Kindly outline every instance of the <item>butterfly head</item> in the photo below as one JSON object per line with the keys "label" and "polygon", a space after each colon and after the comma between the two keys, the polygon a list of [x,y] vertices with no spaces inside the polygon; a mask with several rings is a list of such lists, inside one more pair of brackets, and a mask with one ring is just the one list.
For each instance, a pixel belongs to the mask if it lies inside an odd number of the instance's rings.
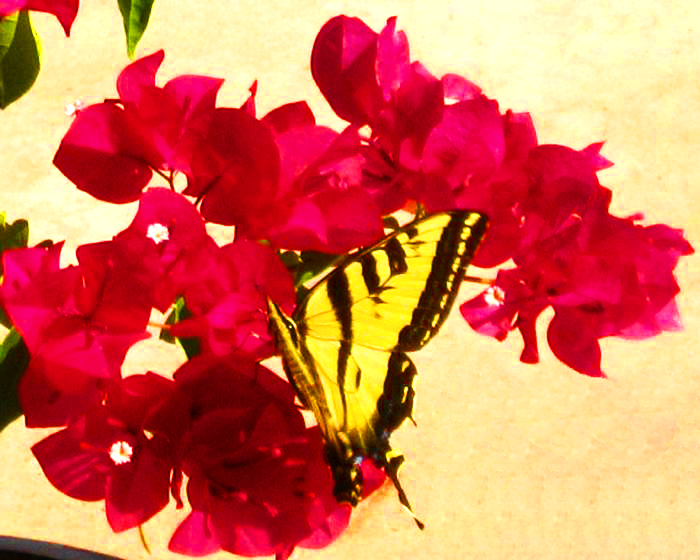
{"label": "butterfly head", "polygon": [[278,344],[283,346],[290,345],[295,348],[299,348],[299,336],[296,324],[293,319],[285,314],[278,305],[268,298],[268,314],[271,330],[275,333],[278,340]]}

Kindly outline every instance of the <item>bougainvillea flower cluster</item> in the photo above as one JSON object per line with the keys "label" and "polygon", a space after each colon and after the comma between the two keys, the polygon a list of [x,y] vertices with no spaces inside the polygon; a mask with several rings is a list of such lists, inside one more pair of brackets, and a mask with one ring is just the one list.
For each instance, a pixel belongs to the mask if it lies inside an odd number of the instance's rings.
{"label": "bougainvillea flower cluster", "polygon": [[[256,85],[241,108],[215,106],[222,79],[193,75],[176,77],[160,87],[155,82],[163,51],[133,62],[117,77],[118,98],[81,108],[59,146],[53,162],[77,187],[100,200],[113,203],[140,202],[134,221],[111,240],[79,247],[77,266],[59,267],[60,245],[6,252],[1,304],[25,340],[32,358],[19,390],[27,425],[61,428],[32,448],[48,479],[60,490],[80,500],[104,500],[108,524],[117,532],[140,525],[166,506],[171,497],[182,508],[184,480],[190,514],[175,531],[169,548],[183,554],[202,555],[224,549],[235,554],[289,556],[296,546],[319,548],[333,541],[349,523],[350,506],[336,503],[319,429],[302,416],[291,385],[259,362],[276,354],[266,315],[268,297],[289,314],[295,307],[299,259],[290,259],[291,252],[345,253],[384,236],[383,219],[398,210],[421,208],[429,212],[467,208],[487,213],[491,226],[474,264],[492,270],[493,281],[481,295],[461,305],[461,312],[475,331],[501,340],[517,328],[525,342],[521,361],[538,362],[535,321],[547,307],[555,311],[546,336],[553,353],[576,372],[603,377],[599,340],[610,335],[637,339],[680,328],[674,297],[680,291],[672,273],[680,257],[694,252],[681,231],[662,225],[642,226],[640,216],[616,217],[609,213],[611,191],[599,183],[598,172],[613,164],[600,154],[600,142],[578,150],[559,145],[539,145],[531,116],[502,109],[466,78],[453,74],[437,77],[410,56],[408,41],[392,17],[378,34],[359,19],[339,16],[326,23],[318,34],[311,57],[312,76],[334,112],[348,123],[340,132],[318,124],[306,102],[291,102],[260,117],[256,114]],[[171,379],[152,372],[122,378],[121,367],[128,349],[145,337],[153,309],[171,316],[163,331],[197,345]],[[382,484],[385,475],[368,459],[361,465],[367,494]],[[230,243],[219,245],[207,231],[207,222],[231,227]],[[152,187],[154,175],[168,185]]]}
{"label": "bougainvillea flower cluster", "polygon": [[511,239],[511,257],[516,267],[498,270],[495,282],[479,296],[460,306],[463,316],[476,331],[503,340],[511,330],[518,329],[525,344],[520,360],[531,364],[539,361],[535,324],[541,312],[551,306],[556,314],[548,326],[547,337],[550,348],[561,361],[576,371],[592,376],[603,376],[599,339],[609,336],[642,338],[680,329],[681,325],[674,298],[680,290],[672,274],[680,256],[691,254],[693,250],[680,231],[660,224],[645,227],[636,223],[641,216],[622,218],[609,214],[610,191],[598,183],[594,172],[610,164],[598,154],[599,144],[578,152],[562,146],[538,146],[530,151],[527,164],[530,188],[519,204],[521,224],[517,237]]}

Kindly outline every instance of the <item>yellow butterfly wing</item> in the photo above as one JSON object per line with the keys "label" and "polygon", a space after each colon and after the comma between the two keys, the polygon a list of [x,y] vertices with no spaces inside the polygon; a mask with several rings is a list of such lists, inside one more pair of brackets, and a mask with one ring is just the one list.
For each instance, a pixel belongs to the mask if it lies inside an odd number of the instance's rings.
{"label": "yellow butterfly wing", "polygon": [[486,231],[487,220],[482,214],[468,210],[433,215],[414,222],[390,234],[374,245],[349,256],[312,289],[290,319],[270,301],[270,317],[276,331],[287,374],[303,402],[314,414],[325,438],[327,459],[335,477],[335,494],[338,499],[355,505],[361,497],[362,482],[359,464],[364,457],[371,458],[384,468],[398,490],[401,503],[411,510],[396,473],[404,458],[390,447],[389,436],[412,413],[413,397],[412,381],[417,371],[405,352],[418,350],[435,335],[449,313],[468,265]]}

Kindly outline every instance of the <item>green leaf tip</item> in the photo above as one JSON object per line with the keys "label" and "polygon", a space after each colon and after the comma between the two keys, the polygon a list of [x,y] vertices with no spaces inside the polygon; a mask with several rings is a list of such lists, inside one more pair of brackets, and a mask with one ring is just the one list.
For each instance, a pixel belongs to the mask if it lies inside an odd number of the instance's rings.
{"label": "green leaf tip", "polygon": [[[159,339],[169,343],[176,343],[183,349],[188,359],[195,357],[201,353],[201,346],[200,341],[196,338],[182,337],[180,338],[172,336],[167,329],[161,329]],[[174,325],[183,320],[192,316],[192,314],[187,308],[183,297],[179,297],[175,303],[165,322],[166,325]]]}
{"label": "green leaf tip", "polygon": [[148,24],[154,0],[118,0],[119,9],[122,16],[126,40],[128,57],[132,59],[134,58],[136,47],[143,35]]}

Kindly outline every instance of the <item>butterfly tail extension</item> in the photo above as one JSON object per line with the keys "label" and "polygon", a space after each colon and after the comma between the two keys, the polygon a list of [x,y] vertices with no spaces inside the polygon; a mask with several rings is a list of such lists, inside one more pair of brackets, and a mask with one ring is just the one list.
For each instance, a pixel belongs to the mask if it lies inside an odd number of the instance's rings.
{"label": "butterfly tail extension", "polygon": [[397,491],[399,500],[401,504],[408,512],[412,517],[418,528],[422,530],[426,527],[424,524],[415,514],[404,490],[400,483],[398,476],[398,471],[405,460],[404,456],[394,450],[390,450],[387,454],[384,460],[385,464],[384,469],[387,475],[393,484]]}
{"label": "butterfly tail extension", "polygon": [[399,427],[406,418],[410,418],[412,414],[415,394],[412,384],[417,371],[415,366],[406,354],[399,352],[392,352],[388,362],[388,372],[384,385],[384,391],[377,404],[379,416],[381,438],[381,451],[374,452],[375,457],[382,465],[386,474],[393,484],[397,491],[400,503],[411,515],[419,528],[423,529],[424,525],[415,515],[405,492],[398,479],[398,470],[405,460],[404,456],[390,447],[389,440],[391,433]]}
{"label": "butterfly tail extension", "polygon": [[[337,501],[341,503],[348,503],[355,507],[362,498],[362,492],[364,483],[359,465],[364,456],[352,453],[350,440],[341,437],[341,446],[326,446],[326,456],[335,480],[334,495]],[[426,525],[416,516],[398,477],[398,472],[405,459],[401,453],[393,449],[387,444],[383,452],[376,452],[372,455],[374,459],[384,470],[387,476],[396,489],[400,503],[411,516],[419,529],[423,530]],[[346,452],[342,458],[337,455],[339,449],[344,449]]]}

